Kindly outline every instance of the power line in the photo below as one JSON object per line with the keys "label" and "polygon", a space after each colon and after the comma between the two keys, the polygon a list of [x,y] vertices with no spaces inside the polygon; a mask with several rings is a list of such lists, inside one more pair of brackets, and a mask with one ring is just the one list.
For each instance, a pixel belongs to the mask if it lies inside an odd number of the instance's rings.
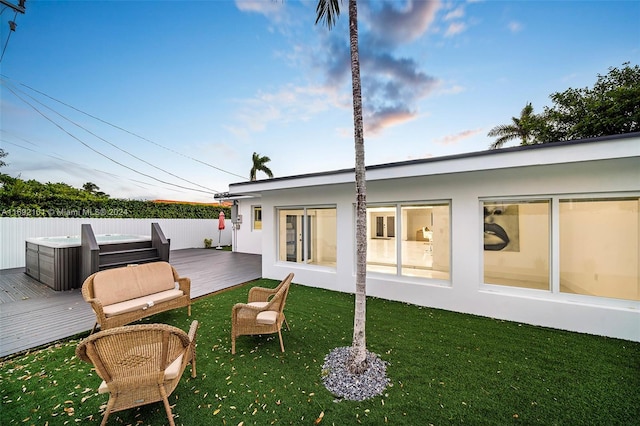
{"label": "power line", "polygon": [[5,87],[14,94],[17,98],[21,100],[33,109],[39,114],[62,131],[94,152],[110,161],[138,174],[168,185],[173,186],[192,191],[200,192],[208,194],[212,194],[212,192],[183,186],[162,180],[134,169],[110,157],[95,149],[57,123],[33,105],[16,93],[12,88],[5,84]]}
{"label": "power line", "polygon": [[166,173],[176,178],[205,189],[214,192],[220,192],[218,191],[207,187],[200,184],[181,177],[157,166],[119,147],[115,144],[105,139],[84,127],[54,110],[50,107],[46,105],[23,91],[16,89],[34,101],[51,111],[65,120],[80,128],[95,137],[99,139],[128,155],[156,169]]}
{"label": "power line", "polygon": [[[76,111],[80,113],[126,133],[164,149],[171,152],[219,171],[238,177],[242,179],[246,179],[246,177],[223,169],[193,157],[184,154],[162,145],[158,143],[119,126],[111,123],[91,114],[81,110],[69,104],[55,98],[24,83],[17,83],[20,85],[25,87],[50,99]],[[7,76],[0,74],[3,78],[11,80]]]}
{"label": "power line", "polygon": [[[147,182],[141,181],[131,178],[124,177],[113,173],[98,169],[94,168],[88,168],[86,165],[73,162],[59,156],[41,152],[35,149],[31,148],[0,138],[0,141],[23,149],[29,151],[49,157],[54,159],[60,161],[64,162],[82,169],[89,169],[95,172],[102,173],[116,178],[125,179],[129,181],[134,182],[137,186],[147,188],[145,187],[151,186],[160,187]],[[33,145],[37,147],[40,146],[35,143],[2,130],[2,131],[27,143]]]}

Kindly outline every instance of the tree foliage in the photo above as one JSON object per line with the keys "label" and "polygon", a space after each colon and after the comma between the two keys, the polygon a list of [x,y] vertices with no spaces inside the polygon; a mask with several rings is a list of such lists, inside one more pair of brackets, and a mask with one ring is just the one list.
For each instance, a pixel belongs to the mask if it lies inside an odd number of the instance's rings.
{"label": "tree foliage", "polygon": [[255,152],[254,152],[252,156],[252,167],[250,171],[250,181],[255,181],[257,177],[257,172],[260,171],[264,172],[269,178],[273,178],[273,174],[269,167],[265,165],[272,160],[267,156],[261,156]]}
{"label": "tree foliage", "polygon": [[593,88],[569,89],[563,92],[555,93],[550,96],[554,106],[545,108],[543,115],[544,122],[548,126],[547,131],[541,134],[541,142],[551,142],[557,140],[570,140],[628,133],[640,130],[640,66],[631,66],[626,62],[621,69],[614,67],[609,67],[609,74],[599,76]]}
{"label": "tree foliage", "polygon": [[489,148],[494,149],[499,148],[509,141],[515,139],[521,139],[521,145],[527,145],[532,144],[536,137],[535,133],[539,125],[539,119],[533,112],[533,107],[531,103],[528,103],[521,112],[520,117],[512,117],[512,122],[509,124],[499,125],[491,129],[488,134],[489,137],[497,137],[494,143]]}
{"label": "tree foliage", "polygon": [[131,200],[110,198],[107,194],[97,191],[98,187],[90,182],[84,185],[84,189],[78,189],[64,183],[42,183],[35,180],[24,180],[0,173],[0,212],[3,217],[63,217],[88,218],[217,218],[220,211],[224,211],[226,216],[230,215],[229,208],[206,204],[168,203],[140,200]]}
{"label": "tree foliage", "polygon": [[[543,112],[538,115],[533,114],[533,107],[531,107],[531,115],[524,117],[524,109],[520,119],[513,118],[513,123],[494,127],[487,136],[499,138],[489,147],[499,149],[506,141],[519,137],[522,145],[591,138],[635,132],[640,130],[640,65],[631,66],[627,61],[621,68],[611,67],[606,75],[598,75],[595,86],[576,89],[572,88],[551,94],[552,105],[545,107]],[[521,136],[524,131],[527,135],[526,139]],[[503,141],[506,135],[511,136]],[[527,104],[526,109],[532,104]]]}

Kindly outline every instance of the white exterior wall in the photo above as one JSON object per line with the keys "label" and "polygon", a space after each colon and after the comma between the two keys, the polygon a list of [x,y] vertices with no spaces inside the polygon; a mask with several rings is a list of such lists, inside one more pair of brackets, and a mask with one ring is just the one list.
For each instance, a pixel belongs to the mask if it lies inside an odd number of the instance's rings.
{"label": "white exterior wall", "polygon": [[[538,197],[542,199],[573,194],[616,195],[632,194],[637,196],[640,191],[640,157],[635,153],[624,158],[560,163],[563,159],[555,158],[557,164],[535,165],[451,173],[440,172],[429,174],[429,164],[423,164],[424,176],[414,173],[412,177],[379,177],[383,171],[377,170],[367,175],[367,203],[451,200],[451,280],[446,282],[368,273],[367,295],[425,306],[549,327],[631,340],[640,342],[640,303],[636,302],[503,286],[492,286],[483,284],[483,217],[480,199],[490,197]],[[260,190],[263,213],[262,247],[263,277],[280,279],[290,272],[295,272],[294,282],[344,292],[355,292],[355,259],[354,214],[355,186],[352,182],[293,188],[293,181],[289,189]],[[325,268],[277,260],[276,208],[286,206],[309,206],[334,204],[337,208],[337,268]],[[552,284],[559,281],[559,252],[557,244],[557,229],[551,229],[556,238],[551,249]],[[552,225],[557,228],[558,218],[557,205],[551,205]],[[562,157],[562,149],[544,154]],[[533,164],[545,149],[535,153]],[[241,205],[252,201],[240,200]],[[497,161],[498,155],[488,161]]]}
{"label": "white exterior wall", "polygon": [[[253,229],[253,220],[252,215],[254,206],[261,206],[260,198],[256,199],[244,200],[238,206],[238,214],[242,216],[242,223],[238,225],[234,224],[234,237],[233,251],[252,254],[261,254],[262,238],[262,230],[257,230]],[[264,222],[264,208],[263,210],[263,224]]]}
{"label": "white exterior wall", "polygon": [[1,217],[0,222],[0,269],[25,267],[25,242],[27,238],[80,235],[82,224],[90,223],[95,234],[129,234],[151,236],[151,223],[159,223],[166,238],[170,239],[170,250],[204,247],[204,238],[211,238],[216,245],[220,235],[222,245],[230,245],[232,237],[231,220],[226,220],[225,230],[219,235],[218,228],[218,219],[144,219],[70,218],[17,218]]}

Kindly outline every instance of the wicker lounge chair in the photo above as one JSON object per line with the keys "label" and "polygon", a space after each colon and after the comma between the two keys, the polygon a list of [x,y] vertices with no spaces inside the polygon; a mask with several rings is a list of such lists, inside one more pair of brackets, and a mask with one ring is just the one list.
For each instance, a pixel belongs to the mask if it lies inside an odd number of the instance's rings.
{"label": "wicker lounge chair", "polygon": [[232,354],[235,354],[235,345],[237,337],[243,335],[257,335],[278,333],[281,351],[284,352],[284,348],[281,331],[282,325],[286,320],[284,313],[284,309],[288,293],[294,274],[290,273],[277,287],[273,289],[261,287],[253,287],[249,292],[248,303],[238,303],[233,306],[232,311]]}
{"label": "wicker lounge chair", "polygon": [[105,425],[110,413],[160,401],[163,401],[169,424],[175,426],[168,398],[178,384],[187,364],[191,362],[191,376],[196,378],[195,345],[198,322],[193,320],[188,334],[178,328],[163,324],[153,324],[122,326],[98,332],[81,341],[76,350],[76,355],[81,359],[94,365],[98,376],[104,380],[98,389],[99,393],[109,393],[109,399],[101,425]]}

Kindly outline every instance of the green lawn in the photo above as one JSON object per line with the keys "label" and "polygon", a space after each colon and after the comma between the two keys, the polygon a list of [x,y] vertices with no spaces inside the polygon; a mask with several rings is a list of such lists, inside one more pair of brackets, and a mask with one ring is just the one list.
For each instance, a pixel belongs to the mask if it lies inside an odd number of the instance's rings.
{"label": "green lawn", "polygon": [[[286,353],[280,353],[277,336],[259,337],[242,336],[238,339],[236,356],[230,355],[230,314],[233,303],[246,300],[248,285],[195,301],[190,319],[184,309],[160,314],[147,321],[168,323],[187,330],[192,318],[200,321],[197,351],[197,378],[191,379],[188,367],[179,386],[170,398],[177,425],[231,425],[312,424],[323,412],[322,425],[368,424],[441,425],[459,424],[482,425],[528,424],[553,425],[636,425],[640,416],[640,343],[578,334],[369,298],[367,306],[367,348],[389,363],[387,369],[390,385],[381,396],[361,402],[336,400],[322,385],[321,370],[325,355],[334,347],[351,345],[354,296],[296,285],[292,286],[285,311],[292,330],[283,332]],[[28,425],[99,424],[108,395],[98,395],[96,389],[100,381],[90,366],[74,357],[77,338],[0,363],[0,425]],[[108,424],[155,425],[168,423],[161,403],[112,414]],[[276,281],[260,280],[260,285],[275,286]]]}

